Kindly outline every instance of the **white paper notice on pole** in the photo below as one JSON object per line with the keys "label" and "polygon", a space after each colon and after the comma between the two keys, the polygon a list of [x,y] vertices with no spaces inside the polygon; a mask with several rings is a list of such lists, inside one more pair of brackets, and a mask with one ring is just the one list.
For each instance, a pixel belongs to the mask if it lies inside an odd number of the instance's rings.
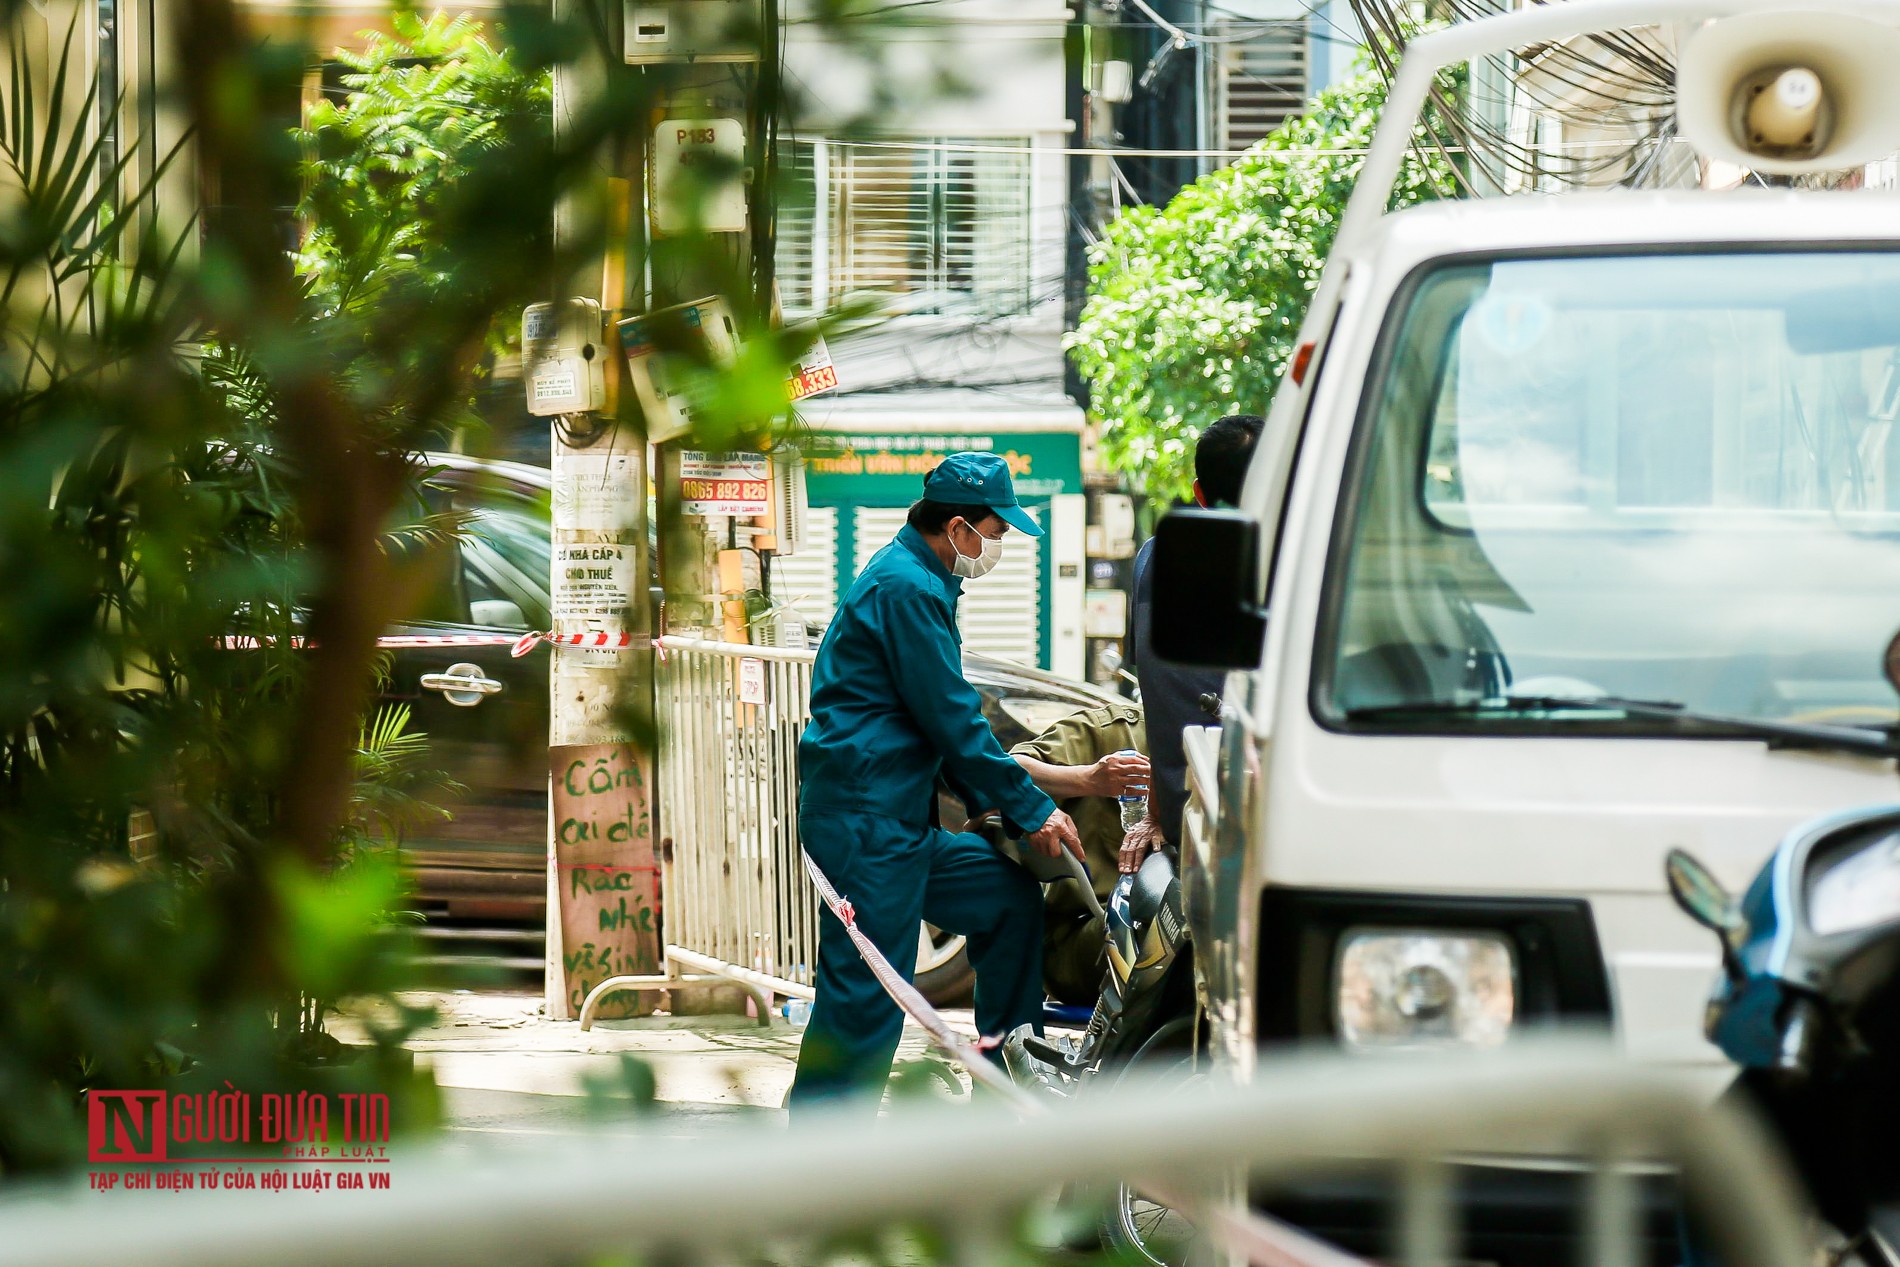
{"label": "white paper notice on pole", "polygon": [[1084,634],[1091,638],[1123,638],[1127,625],[1127,593],[1117,589],[1090,589],[1085,592]]}
{"label": "white paper notice on pole", "polygon": [[794,402],[835,389],[840,385],[836,370],[824,339],[818,338],[794,368],[787,382],[789,399]]}
{"label": "white paper notice on pole", "polygon": [[560,582],[554,586],[555,609],[553,614],[556,627],[563,630],[597,629],[620,630],[634,580],[634,559],[629,546],[607,542],[555,543],[554,564]]}
{"label": "white paper notice on pole", "polygon": [[615,531],[633,523],[638,498],[643,497],[641,464],[634,453],[566,453],[557,445],[552,495],[556,520],[566,526],[582,530]]}
{"label": "white paper notice on pole", "polygon": [[741,703],[762,706],[768,703],[766,666],[763,660],[751,657],[740,657],[739,662],[739,699]]}
{"label": "white paper notice on pole", "polygon": [[769,506],[769,460],[763,453],[686,451],[680,456],[681,511],[691,515],[720,515],[744,518],[767,514]]}

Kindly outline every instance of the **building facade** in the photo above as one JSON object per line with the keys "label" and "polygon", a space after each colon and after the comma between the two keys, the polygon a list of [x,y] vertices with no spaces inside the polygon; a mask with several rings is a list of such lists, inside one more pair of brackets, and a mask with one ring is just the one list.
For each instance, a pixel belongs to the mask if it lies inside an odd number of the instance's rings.
{"label": "building facade", "polygon": [[807,97],[780,144],[794,184],[778,221],[777,276],[788,320],[869,303],[878,316],[831,346],[841,389],[801,404],[812,516],[808,548],[773,562],[774,601],[791,601],[808,619],[823,620],[870,552],[889,538],[935,457],[957,448],[986,448],[1008,456],[1025,499],[1050,531],[1033,549],[1019,544],[994,575],[965,586],[965,645],[1076,677],[1110,678],[1098,651],[1118,649],[1134,522],[1120,479],[1091,469],[1084,395],[1060,348],[1086,293],[1086,245],[1105,222],[1130,203],[1158,203],[1262,138],[1351,67],[1359,36],[1346,0],[1315,6],[1295,0],[1086,0],[1072,9],[1057,0],[942,0],[921,20],[879,30],[886,65],[916,85],[951,79],[957,87],[877,104],[865,74],[846,64],[816,29],[788,20],[787,81]]}
{"label": "building facade", "polygon": [[966,583],[961,613],[965,647],[1077,677],[1084,675],[1085,508],[1082,478],[1085,411],[1065,392],[1064,323],[1069,240],[1067,150],[1073,144],[1065,53],[1072,14],[1059,0],[943,0],[916,21],[883,25],[876,35],[883,85],[812,26],[787,16],[786,82],[804,97],[781,133],[781,164],[791,177],[777,225],[777,279],[787,321],[849,310],[867,314],[852,332],[829,341],[840,390],[801,402],[794,427],[807,458],[808,533],[799,552],[772,560],[772,598],[821,623],[871,554],[891,539],[921,489],[923,474],[945,453],[965,448],[997,452],[1009,461],[1019,495],[1048,532],[1040,541],[1013,540],[994,573]]}

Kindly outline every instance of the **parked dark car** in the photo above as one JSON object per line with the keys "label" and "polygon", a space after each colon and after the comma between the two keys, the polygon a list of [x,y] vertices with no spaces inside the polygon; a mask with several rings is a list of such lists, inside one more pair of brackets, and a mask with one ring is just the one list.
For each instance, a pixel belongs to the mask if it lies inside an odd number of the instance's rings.
{"label": "parked dark car", "polygon": [[[414,728],[426,734],[438,764],[470,791],[453,809],[454,819],[409,842],[407,852],[425,909],[462,919],[540,922],[545,902],[549,648],[541,647],[517,659],[511,645],[525,630],[549,628],[550,546],[550,473],[542,467],[431,454],[430,492],[438,505],[472,512],[466,534],[454,547],[421,617],[393,628],[381,642],[393,660],[387,698],[411,704]],[[982,695],[985,714],[1006,749],[1073,712],[1110,701],[1102,690],[1009,662],[966,653],[965,673]],[[454,704],[440,679],[458,665],[471,665],[502,688],[470,705]],[[939,936],[920,958],[920,975],[949,966],[959,946]],[[961,809],[946,797],[942,812],[947,827],[961,826]]]}

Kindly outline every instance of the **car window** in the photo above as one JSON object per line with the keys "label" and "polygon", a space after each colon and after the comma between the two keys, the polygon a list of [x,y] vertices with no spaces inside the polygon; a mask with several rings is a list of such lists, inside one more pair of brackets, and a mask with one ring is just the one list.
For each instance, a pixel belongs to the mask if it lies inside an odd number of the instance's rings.
{"label": "car window", "polygon": [[545,628],[547,624],[546,586],[537,586],[482,539],[470,538],[462,543],[463,572],[468,599],[469,623],[477,625],[508,629]]}
{"label": "car window", "polygon": [[394,551],[403,564],[422,568],[426,577],[420,603],[406,618],[431,623],[462,624],[468,619],[469,595],[466,591],[467,579],[459,562],[460,549],[456,543],[404,544]]}
{"label": "car window", "polygon": [[[1364,446],[1327,590],[1336,606],[1319,641],[1317,701],[1324,717],[1398,708],[1455,709],[1498,697],[1506,686],[1520,695],[1610,695],[1674,701],[1700,711],[1793,721],[1892,723],[1894,694],[1879,673],[1879,650],[1891,637],[1900,578],[1900,449],[1890,438],[1900,398],[1900,251],[1712,252],[1457,262],[1423,276],[1390,333],[1360,442]],[[1595,725],[1591,718],[1485,717],[1487,729]],[[1438,724],[1394,718],[1366,724],[1402,728]]]}
{"label": "car window", "polygon": [[541,577],[540,588],[546,589],[551,566],[550,521],[545,512],[537,514],[535,507],[518,499],[510,499],[466,506],[474,514],[467,528],[468,535],[483,544],[515,571],[526,577]]}
{"label": "car window", "polygon": [[551,561],[550,524],[546,506],[523,497],[497,493],[492,490],[462,491],[456,498],[457,508],[469,512],[461,548],[470,624],[503,629],[546,628]]}

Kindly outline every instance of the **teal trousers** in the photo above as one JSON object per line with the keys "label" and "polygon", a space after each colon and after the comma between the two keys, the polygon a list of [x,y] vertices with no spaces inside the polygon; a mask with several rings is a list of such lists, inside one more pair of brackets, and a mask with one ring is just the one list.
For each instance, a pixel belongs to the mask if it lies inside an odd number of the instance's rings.
{"label": "teal trousers", "polygon": [[[1034,877],[975,835],[907,824],[883,816],[826,809],[800,812],[803,847],[854,910],[858,926],[908,981],[914,973],[921,921],[965,937],[975,974],[975,1019],[981,1034],[999,1036],[1025,1022],[1040,1027],[1042,1004],[1042,894]],[[838,919],[821,907],[816,996],[787,1104],[793,1113],[855,1097],[874,1115],[892,1064],[903,1024],[902,1012],[879,983]]]}

